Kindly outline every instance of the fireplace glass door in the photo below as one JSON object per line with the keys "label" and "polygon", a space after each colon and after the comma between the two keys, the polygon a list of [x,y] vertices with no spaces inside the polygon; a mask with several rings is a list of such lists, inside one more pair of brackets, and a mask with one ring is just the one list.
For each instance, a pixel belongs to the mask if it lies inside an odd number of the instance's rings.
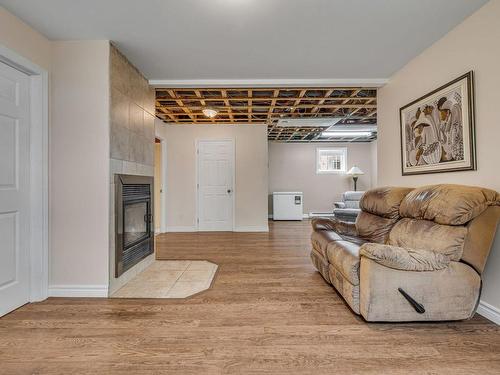
{"label": "fireplace glass door", "polygon": [[150,220],[147,219],[150,217],[149,201],[140,201],[142,202],[130,203],[124,203],[124,247],[128,247],[149,237],[150,231]]}

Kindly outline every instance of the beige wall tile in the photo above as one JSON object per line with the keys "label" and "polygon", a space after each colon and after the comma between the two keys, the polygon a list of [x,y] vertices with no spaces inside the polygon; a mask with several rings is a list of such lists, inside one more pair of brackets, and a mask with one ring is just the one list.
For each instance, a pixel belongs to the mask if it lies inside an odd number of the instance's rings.
{"label": "beige wall tile", "polygon": [[110,157],[114,159],[125,160],[129,160],[129,146],[130,134],[128,129],[124,128],[116,128],[112,127],[110,134]]}
{"label": "beige wall tile", "polygon": [[154,143],[155,133],[155,117],[149,113],[145,111],[143,112],[144,116],[144,122],[143,133],[146,139]]}
{"label": "beige wall tile", "polygon": [[129,70],[127,62],[121,53],[113,46],[111,46],[110,53],[110,81],[111,87],[119,91],[125,95],[128,95],[130,90],[129,81]]}
{"label": "beige wall tile", "polygon": [[155,165],[154,164],[154,140],[144,138],[144,164],[151,166]]}
{"label": "beige wall tile", "polygon": [[137,104],[133,103],[130,106],[130,125],[129,127],[131,131],[132,132],[136,135],[142,136],[144,132],[144,111]]}
{"label": "beige wall tile", "polygon": [[144,143],[142,140],[142,136],[140,136],[136,134],[132,134],[129,145],[129,156],[128,160],[139,163],[143,163],[144,155]]}
{"label": "beige wall tile", "polygon": [[111,104],[110,112],[111,124],[111,128],[129,128],[129,102],[128,98],[115,88],[112,88],[111,91],[110,106]]}

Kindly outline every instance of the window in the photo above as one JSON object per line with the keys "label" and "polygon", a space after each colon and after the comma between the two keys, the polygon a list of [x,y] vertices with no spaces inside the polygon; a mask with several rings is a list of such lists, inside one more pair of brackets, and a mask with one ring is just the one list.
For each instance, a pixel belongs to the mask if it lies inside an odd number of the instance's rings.
{"label": "window", "polygon": [[316,174],[341,173],[346,173],[346,166],[347,148],[317,148],[316,163]]}

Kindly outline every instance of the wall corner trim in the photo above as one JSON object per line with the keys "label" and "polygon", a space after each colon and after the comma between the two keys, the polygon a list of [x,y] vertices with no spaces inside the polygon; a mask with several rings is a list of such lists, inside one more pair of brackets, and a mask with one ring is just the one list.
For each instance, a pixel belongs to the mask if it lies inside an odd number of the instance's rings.
{"label": "wall corner trim", "polygon": [[101,297],[108,298],[108,285],[49,285],[49,297]]}
{"label": "wall corner trim", "polygon": [[481,315],[487,319],[493,322],[498,325],[500,325],[500,309],[485,302],[481,300],[477,309],[477,313]]}

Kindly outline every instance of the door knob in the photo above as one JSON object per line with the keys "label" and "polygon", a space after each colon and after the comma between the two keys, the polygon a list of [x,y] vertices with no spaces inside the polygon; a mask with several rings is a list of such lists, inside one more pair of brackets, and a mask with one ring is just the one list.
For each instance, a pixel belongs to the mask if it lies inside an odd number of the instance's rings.
{"label": "door knob", "polygon": [[233,191],[230,189],[228,189],[227,192],[229,194]]}

